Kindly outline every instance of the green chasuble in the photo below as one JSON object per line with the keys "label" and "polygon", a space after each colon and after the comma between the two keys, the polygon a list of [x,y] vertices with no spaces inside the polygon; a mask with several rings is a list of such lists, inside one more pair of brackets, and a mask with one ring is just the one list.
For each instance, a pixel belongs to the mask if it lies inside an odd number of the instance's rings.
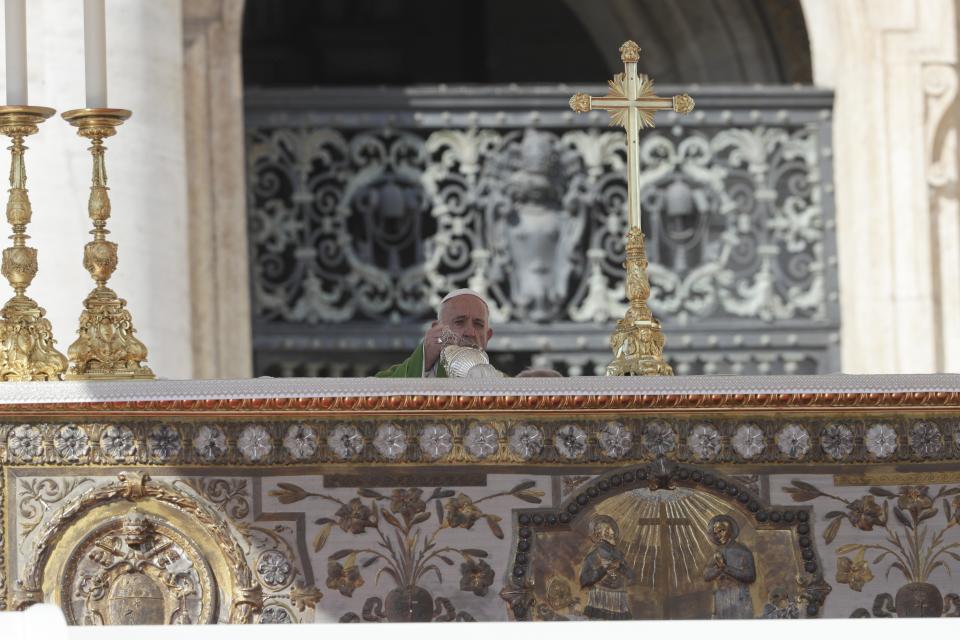
{"label": "green chasuble", "polygon": [[[389,367],[377,373],[375,377],[394,378],[418,378],[423,377],[424,370],[423,363],[423,345],[422,341],[415,350],[407,359],[400,363]],[[442,363],[437,363],[436,377],[447,377],[445,370]]]}

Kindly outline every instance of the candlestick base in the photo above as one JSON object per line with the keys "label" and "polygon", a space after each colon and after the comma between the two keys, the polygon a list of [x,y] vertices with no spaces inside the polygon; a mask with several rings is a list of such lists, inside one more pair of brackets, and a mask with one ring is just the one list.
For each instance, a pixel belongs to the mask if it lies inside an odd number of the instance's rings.
{"label": "candlestick base", "polygon": [[55,109],[33,106],[0,106],[0,133],[11,139],[11,160],[9,197],[6,209],[6,217],[14,232],[10,237],[14,245],[3,250],[0,272],[9,282],[15,293],[0,310],[0,381],[59,380],[68,365],[65,356],[55,349],[51,323],[45,317],[45,310],[24,294],[38,271],[37,249],[26,246],[26,229],[32,217],[32,209],[26,185],[24,138],[37,132],[39,125],[55,113]]}
{"label": "candlestick base", "polygon": [[0,311],[0,381],[59,380],[67,366],[67,358],[54,348],[52,326],[48,319],[44,317],[46,311],[30,298],[24,296],[11,298]]}
{"label": "candlestick base", "polygon": [[614,353],[614,360],[607,366],[606,375],[611,376],[638,375],[673,375],[673,370],[663,357],[665,338],[659,322],[653,316],[647,304],[650,292],[647,271],[648,263],[645,252],[644,235],[638,227],[632,227],[627,233],[626,258],[626,288],[629,305],[625,317],[619,320],[616,328],[610,339],[610,345]]}
{"label": "candlestick base", "polygon": [[65,120],[78,128],[78,135],[92,140],[90,150],[93,160],[93,176],[88,206],[89,216],[93,222],[93,240],[85,245],[83,264],[97,285],[84,301],[80,319],[79,337],[68,349],[70,368],[65,376],[67,380],[86,379],[153,379],[155,374],[143,363],[147,358],[147,348],[134,334],[132,314],[125,308],[126,302],[106,285],[116,268],[118,260],[117,244],[106,239],[109,232],[106,227],[111,211],[104,158],[105,150],[102,139],[115,135],[117,127],[131,116],[130,110],[87,108],[69,111],[62,114]]}
{"label": "candlestick base", "polygon": [[66,380],[87,379],[151,379],[155,377],[151,369],[141,363],[147,358],[147,347],[135,337],[131,313],[125,308],[126,302],[111,289],[105,286],[94,289],[83,302],[85,310],[81,311],[79,337],[68,349],[70,367],[65,376]]}

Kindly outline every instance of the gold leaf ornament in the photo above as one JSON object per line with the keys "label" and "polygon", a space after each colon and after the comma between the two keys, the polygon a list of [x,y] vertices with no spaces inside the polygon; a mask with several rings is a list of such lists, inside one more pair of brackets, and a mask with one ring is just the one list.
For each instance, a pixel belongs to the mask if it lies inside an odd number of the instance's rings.
{"label": "gold leaf ornament", "polygon": [[622,62],[627,63],[637,63],[639,60],[639,56],[641,49],[637,43],[631,40],[629,40],[622,44],[619,50]]}
{"label": "gold leaf ornament", "polygon": [[874,576],[865,559],[865,550],[861,549],[859,553],[853,558],[845,557],[839,557],[837,560],[837,570],[836,579],[838,583],[847,584],[853,590],[859,592],[863,589],[863,586],[873,580]]}
{"label": "gold leaf ornament", "polygon": [[569,101],[570,108],[575,112],[584,113],[591,111],[591,98],[587,94],[578,92],[571,97]]}
{"label": "gold leaf ornament", "polygon": [[683,93],[673,97],[673,110],[680,114],[687,114],[693,111],[695,104],[694,99],[687,94]]}
{"label": "gold leaf ornament", "polygon": [[327,541],[332,530],[333,522],[328,522],[322,526],[314,540],[314,552],[318,552],[323,548]]}
{"label": "gold leaf ornament", "polygon": [[301,582],[297,582],[291,591],[290,598],[293,605],[297,607],[298,611],[303,612],[307,608],[315,608],[324,595],[317,587],[312,585],[307,587]]}

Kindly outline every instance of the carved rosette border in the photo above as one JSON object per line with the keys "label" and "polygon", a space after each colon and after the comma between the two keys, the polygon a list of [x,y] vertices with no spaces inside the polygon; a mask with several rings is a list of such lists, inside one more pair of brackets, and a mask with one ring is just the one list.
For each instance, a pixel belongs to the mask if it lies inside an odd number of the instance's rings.
{"label": "carved rosette border", "polygon": [[33,546],[33,552],[15,588],[13,609],[21,610],[43,601],[42,585],[47,563],[55,545],[71,524],[93,508],[119,500],[135,502],[151,499],[167,504],[193,517],[216,542],[232,572],[232,594],[228,622],[233,623],[249,623],[262,606],[262,592],[247,563],[241,548],[231,535],[225,523],[195,500],[164,483],[152,480],[148,475],[135,472],[120,472],[117,481],[85,492],[63,508],[43,525]]}
{"label": "carved rosette border", "polygon": [[960,409],[952,411],[878,412],[757,412],[732,414],[685,412],[653,414],[622,412],[580,412],[568,414],[444,415],[315,416],[297,419],[282,414],[268,419],[232,418],[214,421],[207,417],[138,418],[90,421],[22,421],[0,424],[0,462],[8,466],[89,467],[131,466],[270,467],[297,465],[406,466],[520,466],[553,465],[598,467],[647,462],[662,456],[681,463],[780,466],[828,465],[839,469],[851,465],[928,464],[960,461]]}

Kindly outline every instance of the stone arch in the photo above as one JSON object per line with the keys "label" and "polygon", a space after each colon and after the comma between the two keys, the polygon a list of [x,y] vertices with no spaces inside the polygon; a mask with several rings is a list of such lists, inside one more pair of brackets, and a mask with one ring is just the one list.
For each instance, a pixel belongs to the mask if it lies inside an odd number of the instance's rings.
{"label": "stone arch", "polygon": [[662,83],[727,83],[812,84],[811,50],[800,0],[792,0],[774,3],[744,2],[737,0],[714,0],[680,3],[661,0],[611,0],[600,5],[589,0],[564,0],[584,25],[595,45],[603,53],[610,72],[619,71],[622,64],[614,44],[631,38],[641,44],[644,71]]}
{"label": "stone arch", "polygon": [[[550,582],[556,578],[568,583],[576,571],[571,569],[571,562],[580,562],[579,549],[585,546],[584,526],[595,516],[611,517],[602,506],[612,500],[640,492],[651,497],[680,489],[687,495],[706,498],[692,503],[696,509],[709,504],[715,510],[698,513],[701,528],[712,515],[730,515],[742,531],[751,530],[750,543],[756,545],[758,582],[763,574],[777,575],[779,582],[796,591],[796,598],[803,601],[807,618],[819,615],[829,588],[824,581],[811,530],[811,508],[771,505],[737,479],[692,465],[678,464],[660,458],[646,465],[611,471],[578,488],[557,507],[518,510],[514,512],[515,550],[508,572],[510,582],[501,593],[516,620],[549,619],[558,612],[551,603]],[[657,569],[651,559],[651,566],[637,571],[636,582],[650,581],[650,590],[661,589],[653,577]],[[780,566],[769,569],[761,565],[765,557],[776,557]],[[682,520],[683,510],[679,508],[668,516],[676,521]],[[794,557],[795,567],[779,559]],[[666,523],[644,522],[662,528]],[[773,587],[773,580],[769,580],[765,592]],[[631,602],[637,600],[631,586]],[[696,542],[688,535],[691,549]],[[701,611],[696,617],[710,617]],[[694,530],[696,522],[686,523]],[[637,555],[642,544],[637,542]],[[693,572],[703,571],[698,565]]]}
{"label": "stone arch", "polygon": [[[607,76],[622,70],[617,46],[631,38],[643,47],[643,70],[661,83],[810,84],[812,76],[809,45],[800,0],[782,0],[774,5],[746,0],[701,0],[695,3],[679,3],[666,0],[612,0],[600,4],[589,0],[529,0],[519,3],[508,0],[489,0],[479,3],[455,3],[427,0],[411,5],[394,0],[363,3],[299,0],[278,3],[267,0],[248,0],[244,18],[243,41],[245,81],[248,86],[403,85],[422,83],[601,83]],[[413,30],[431,34],[430,38],[410,38]]]}
{"label": "stone arch", "polygon": [[[49,572],[68,573],[67,560],[80,542],[70,531],[97,509],[129,502],[131,507],[155,502],[170,508],[171,516],[162,526],[176,532],[177,538],[201,544],[207,540],[218,558],[204,557],[204,561],[214,565],[213,573],[219,577],[220,587],[227,596],[223,604],[229,607],[227,621],[231,623],[249,623],[262,606],[261,589],[247,563],[242,550],[231,534],[226,523],[194,499],[164,483],[152,480],[148,475],[136,472],[121,472],[117,481],[85,492],[65,506],[55,515],[46,521],[37,538],[31,555],[18,580],[14,594],[14,609],[21,610],[44,600],[44,586]],[[104,524],[99,519],[93,526]],[[183,532],[179,526],[190,530]]]}

